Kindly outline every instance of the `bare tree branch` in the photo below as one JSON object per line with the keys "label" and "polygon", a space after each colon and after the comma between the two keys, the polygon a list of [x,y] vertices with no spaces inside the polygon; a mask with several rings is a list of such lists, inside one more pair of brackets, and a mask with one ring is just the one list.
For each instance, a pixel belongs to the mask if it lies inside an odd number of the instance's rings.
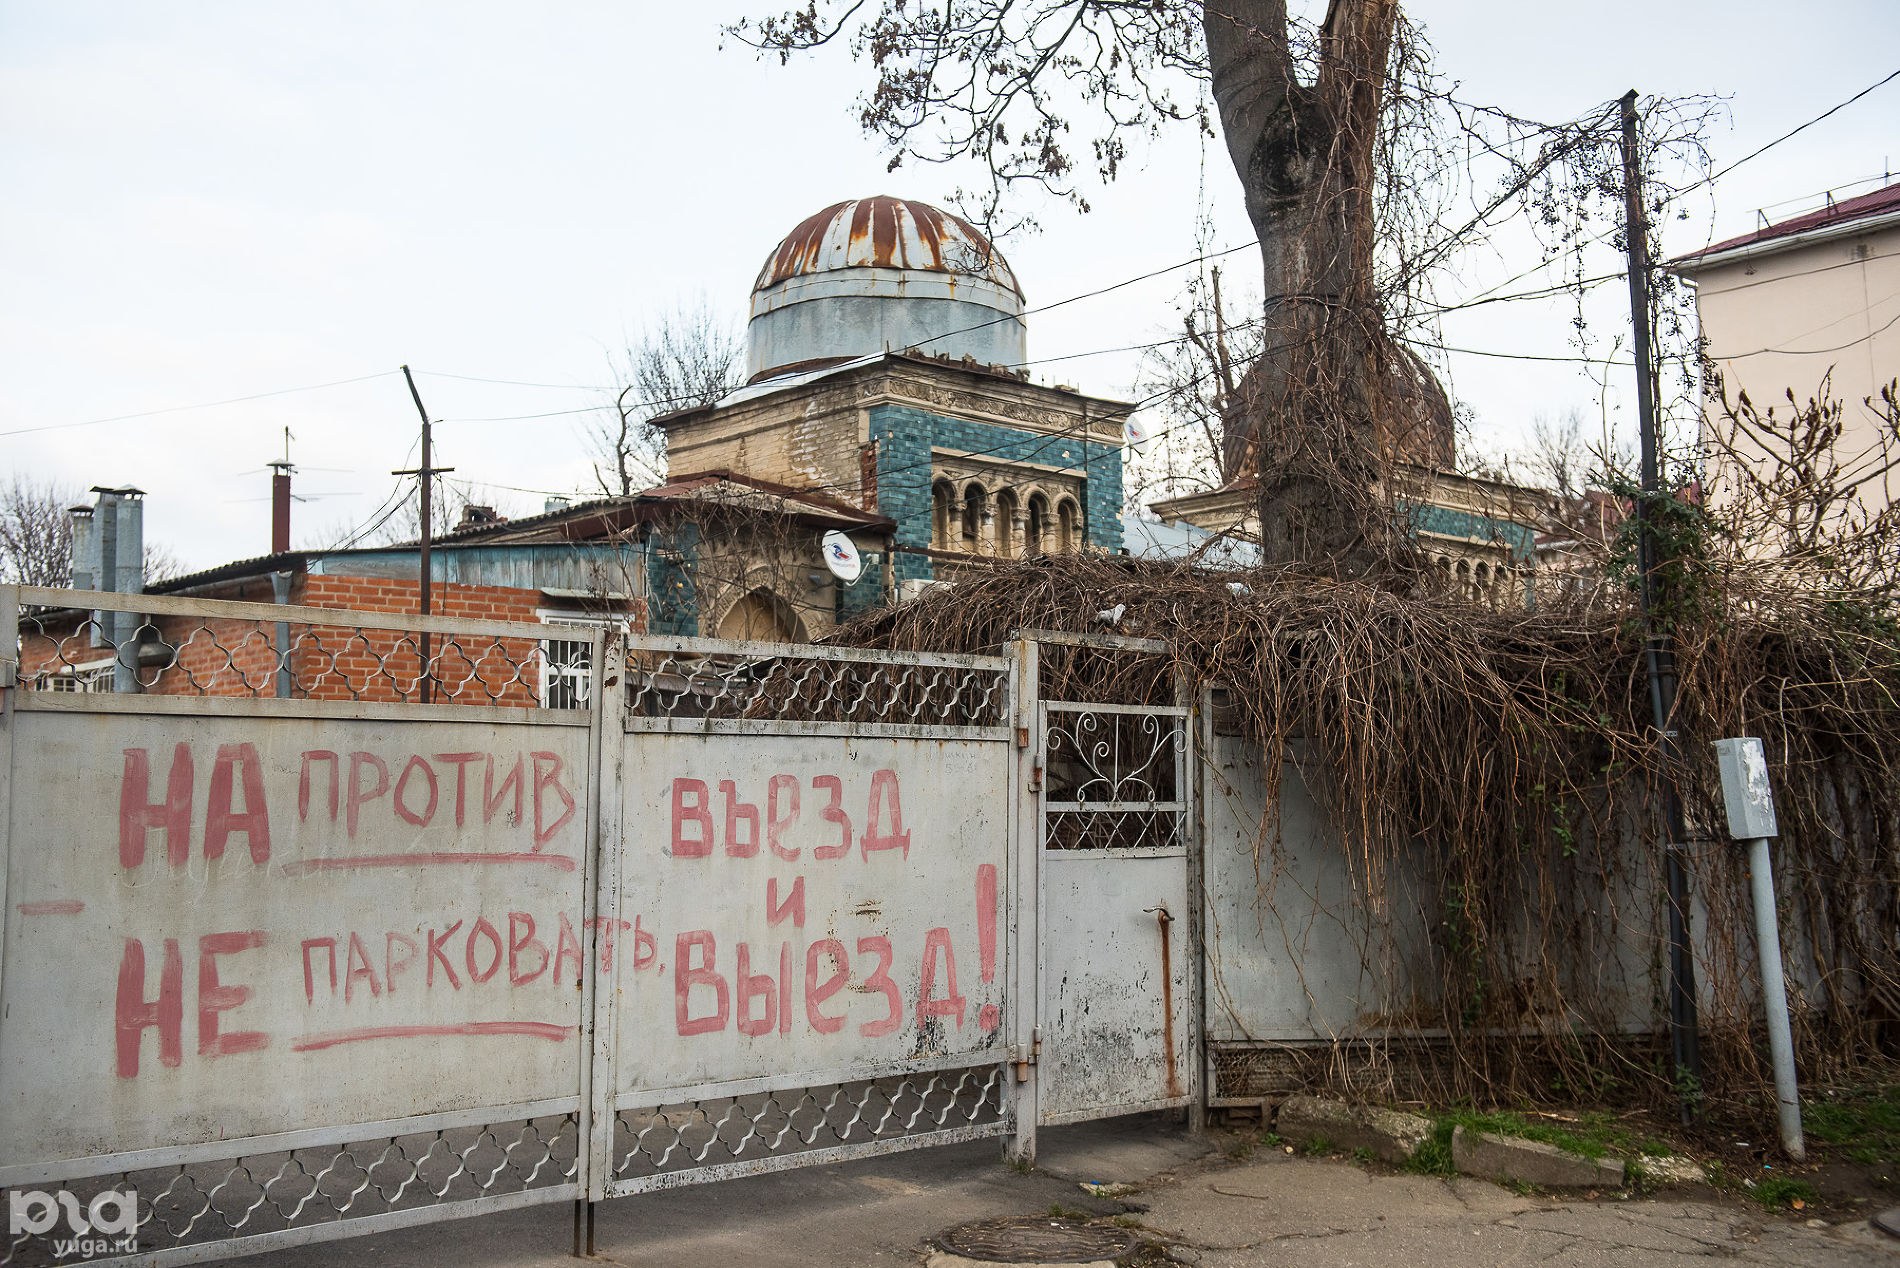
{"label": "bare tree branch", "polygon": [[664,434],[650,423],[658,415],[712,403],[737,386],[744,339],[702,299],[690,306],[684,305],[645,326],[619,357],[610,358],[614,375],[623,384],[597,421],[586,427],[585,438],[592,455],[596,481],[603,495],[624,497],[661,481],[666,472]]}

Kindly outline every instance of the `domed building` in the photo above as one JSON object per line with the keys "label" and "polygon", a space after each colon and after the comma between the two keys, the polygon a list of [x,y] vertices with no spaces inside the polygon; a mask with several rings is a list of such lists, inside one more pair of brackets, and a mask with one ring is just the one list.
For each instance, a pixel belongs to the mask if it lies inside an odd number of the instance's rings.
{"label": "domed building", "polygon": [[[1003,255],[973,224],[927,203],[881,196],[835,203],[799,222],[767,255],[751,292],[746,384],[712,405],[659,417],[675,482],[715,474],[841,504],[890,526],[853,532],[865,564],[862,580],[845,587],[817,568],[800,571],[788,583],[700,597],[696,616],[681,612],[673,632],[727,635],[784,633],[784,614],[797,613],[802,636],[994,560],[1122,548],[1122,430],[1131,406],[1029,381],[1024,291]],[[750,613],[780,612],[781,625],[760,631],[724,620],[743,603]]]}
{"label": "domed building", "polygon": [[801,222],[767,259],[752,289],[748,334],[748,381],[755,382],[794,371],[832,366],[865,354],[901,349],[1016,368],[1027,360],[1022,292],[1006,261],[981,232],[964,220],[923,202],[878,197],[835,203]]}

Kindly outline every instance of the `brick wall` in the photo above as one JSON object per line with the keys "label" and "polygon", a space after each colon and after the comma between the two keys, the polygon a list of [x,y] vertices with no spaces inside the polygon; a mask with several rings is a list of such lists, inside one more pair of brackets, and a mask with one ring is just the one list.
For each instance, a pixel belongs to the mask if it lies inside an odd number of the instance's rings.
{"label": "brick wall", "polygon": [[[292,627],[293,659],[300,696],[316,699],[414,700],[420,668],[420,635],[410,632],[328,627]],[[431,656],[436,662],[437,698],[463,703],[494,703],[528,707],[539,702],[538,641],[438,634],[432,641]],[[293,587],[292,602],[307,606],[405,614],[416,613],[420,600],[417,581],[351,576],[314,575],[301,577]],[[432,616],[538,624],[542,595],[535,590],[436,583],[431,592]]]}
{"label": "brick wall", "polygon": [[[276,687],[276,622],[166,615],[147,620],[172,660],[144,690],[145,694],[235,697],[274,696]],[[419,699],[420,635],[412,632],[294,624],[289,629],[295,698],[389,702]],[[539,640],[451,634],[432,637],[437,701],[534,706],[539,702]],[[291,604],[413,616],[419,606],[419,586],[411,579],[301,574],[292,581]],[[536,624],[546,602],[539,590],[437,583],[432,592],[432,616]],[[110,656],[110,649],[93,649],[83,622],[69,618],[22,633],[22,672],[28,676]],[[219,598],[266,604],[274,599],[268,578],[260,578],[220,592]],[[635,631],[645,626],[644,613],[633,613]],[[142,681],[154,672],[149,665],[139,671]]]}

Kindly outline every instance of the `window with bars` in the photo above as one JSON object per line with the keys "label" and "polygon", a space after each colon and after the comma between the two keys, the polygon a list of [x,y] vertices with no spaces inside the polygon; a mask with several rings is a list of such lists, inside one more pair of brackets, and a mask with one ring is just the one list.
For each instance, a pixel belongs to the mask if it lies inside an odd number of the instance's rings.
{"label": "window with bars", "polygon": [[[553,709],[584,709],[591,705],[592,642],[584,639],[547,638],[541,644],[539,655],[539,686],[541,707]],[[601,627],[613,630],[625,630],[626,619],[587,613],[545,610],[539,613],[544,623]]]}

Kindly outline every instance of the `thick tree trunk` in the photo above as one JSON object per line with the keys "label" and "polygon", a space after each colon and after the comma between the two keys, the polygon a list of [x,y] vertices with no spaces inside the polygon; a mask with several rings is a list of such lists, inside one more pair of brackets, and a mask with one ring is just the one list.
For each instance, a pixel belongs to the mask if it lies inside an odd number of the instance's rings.
{"label": "thick tree trunk", "polygon": [[1223,476],[1228,480],[1258,479],[1263,552],[1269,564],[1302,564],[1354,576],[1405,550],[1405,539],[1381,493],[1393,457],[1438,463],[1449,460],[1450,411],[1442,391],[1426,367],[1389,335],[1374,284],[1374,178],[1385,77],[1398,15],[1397,0],[1334,0],[1323,27],[1318,72],[1310,84],[1298,80],[1283,0],[1210,0],[1202,7],[1213,89],[1229,154],[1242,183],[1247,213],[1260,239],[1266,295],[1263,355],[1247,373],[1224,431]]}

